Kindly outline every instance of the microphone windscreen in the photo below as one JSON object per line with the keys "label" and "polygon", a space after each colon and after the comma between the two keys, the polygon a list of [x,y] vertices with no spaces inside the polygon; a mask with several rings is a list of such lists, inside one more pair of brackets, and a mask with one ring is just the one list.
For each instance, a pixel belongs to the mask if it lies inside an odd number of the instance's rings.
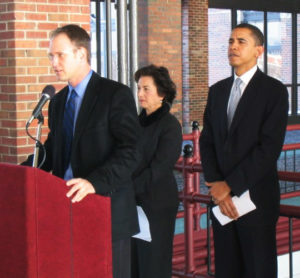
{"label": "microphone windscreen", "polygon": [[54,86],[50,85],[48,85],[43,89],[42,94],[46,94],[50,96],[51,99],[53,97],[55,93],[55,89]]}

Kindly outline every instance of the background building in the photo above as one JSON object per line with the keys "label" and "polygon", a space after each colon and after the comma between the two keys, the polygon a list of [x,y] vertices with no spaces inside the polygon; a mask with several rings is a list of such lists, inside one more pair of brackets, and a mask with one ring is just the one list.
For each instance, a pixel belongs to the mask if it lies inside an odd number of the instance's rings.
{"label": "background building", "polygon": [[[290,94],[290,123],[299,123],[300,115],[300,39],[298,35],[300,27],[300,6],[298,0],[250,1],[223,0],[129,0],[126,6],[126,0],[113,1],[87,0],[0,0],[0,162],[19,163],[33,150],[34,142],[26,134],[25,125],[40,97],[40,93],[47,84],[53,84],[57,90],[66,85],[58,82],[51,69],[47,56],[50,32],[57,27],[69,23],[79,24],[91,33],[93,44],[93,54],[92,67],[102,75],[119,81],[120,65],[118,61],[122,47],[126,45],[128,68],[126,83],[134,89],[129,58],[133,55],[131,38],[133,27],[137,32],[137,47],[138,67],[151,63],[167,66],[178,88],[178,94],[172,111],[182,123],[184,132],[189,131],[191,121],[197,120],[201,123],[207,96],[208,86],[221,79],[230,75],[232,71],[227,62],[227,45],[231,27],[241,22],[248,22],[257,25],[266,35],[266,53],[259,63],[261,69],[286,84]],[[118,11],[124,2],[127,10],[127,26],[125,36],[120,43],[119,33],[122,27],[118,25],[119,16]],[[137,8],[136,26],[131,24],[134,2]],[[45,121],[42,140],[46,139],[47,130]],[[108,69],[108,58],[111,54],[111,76]],[[35,135],[35,122],[30,129],[30,133]],[[110,21],[107,13],[107,6],[110,11]],[[107,47],[108,38],[112,47]],[[47,116],[46,108],[43,115]]]}

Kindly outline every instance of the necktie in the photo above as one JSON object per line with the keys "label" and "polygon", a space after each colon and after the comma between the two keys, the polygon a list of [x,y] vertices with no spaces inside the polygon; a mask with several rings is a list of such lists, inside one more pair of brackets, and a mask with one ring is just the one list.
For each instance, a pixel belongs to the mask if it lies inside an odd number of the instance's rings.
{"label": "necktie", "polygon": [[75,90],[73,89],[70,96],[68,101],[65,107],[63,123],[64,143],[64,173],[66,170],[70,162],[71,151],[73,138],[74,123],[75,107],[75,100],[77,95]]}
{"label": "necktie", "polygon": [[240,87],[242,83],[242,80],[239,78],[237,78],[234,83],[234,84],[230,97],[228,107],[227,120],[228,118],[228,129],[229,129],[233,119],[234,113],[235,115],[236,108],[241,97],[241,89]]}

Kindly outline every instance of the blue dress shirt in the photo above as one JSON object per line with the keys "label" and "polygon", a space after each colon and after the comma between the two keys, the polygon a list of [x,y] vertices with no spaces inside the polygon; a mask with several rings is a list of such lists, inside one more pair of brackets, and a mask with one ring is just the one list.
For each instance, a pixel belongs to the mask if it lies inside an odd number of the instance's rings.
{"label": "blue dress shirt", "polygon": [[[77,96],[75,99],[75,107],[74,124],[73,133],[75,130],[75,128],[78,115],[81,105],[86,89],[92,75],[93,71],[91,69],[90,71],[87,75],[77,86],[73,88],[71,85],[68,85],[69,89],[69,93],[68,94],[66,103],[67,103],[70,96],[71,92],[73,89],[76,91],[77,95]],[[64,180],[68,180],[73,178],[73,174],[71,166],[71,163],[70,163],[64,175]]]}

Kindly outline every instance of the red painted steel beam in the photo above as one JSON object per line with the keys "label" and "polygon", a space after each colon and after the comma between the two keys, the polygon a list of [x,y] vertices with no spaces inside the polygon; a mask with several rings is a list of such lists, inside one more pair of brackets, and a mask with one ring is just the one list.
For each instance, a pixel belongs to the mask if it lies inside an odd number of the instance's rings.
{"label": "red painted steel beam", "polygon": [[300,207],[298,206],[284,205],[280,205],[280,215],[283,216],[289,217],[300,218]]}
{"label": "red painted steel beam", "polygon": [[212,278],[213,276],[208,275],[204,274],[190,273],[187,274],[180,270],[174,270],[173,268],[172,273],[172,275],[175,275],[176,277],[185,278]]}
{"label": "red painted steel beam", "polygon": [[297,125],[288,125],[286,130],[289,131],[300,130],[300,124],[295,124]]}

